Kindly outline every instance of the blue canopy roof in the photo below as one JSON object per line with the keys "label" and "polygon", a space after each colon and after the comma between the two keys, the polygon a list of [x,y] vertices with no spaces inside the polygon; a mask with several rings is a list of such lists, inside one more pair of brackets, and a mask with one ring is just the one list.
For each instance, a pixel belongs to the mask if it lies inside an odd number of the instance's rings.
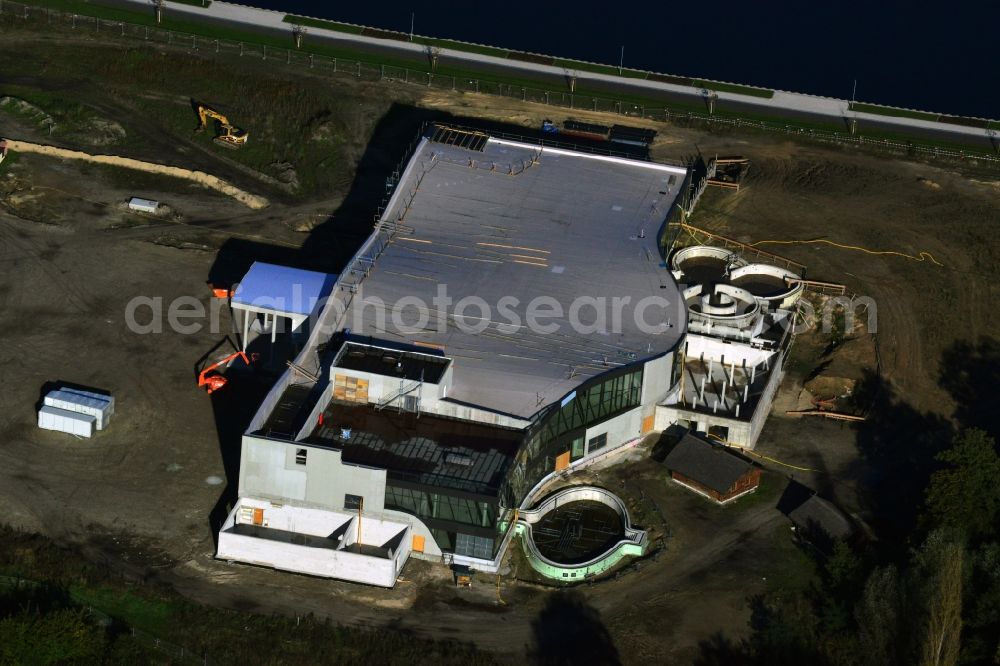
{"label": "blue canopy roof", "polygon": [[298,269],[260,262],[255,262],[243,278],[232,297],[232,304],[247,306],[290,314],[311,315],[320,300],[329,295],[337,279],[336,275]]}

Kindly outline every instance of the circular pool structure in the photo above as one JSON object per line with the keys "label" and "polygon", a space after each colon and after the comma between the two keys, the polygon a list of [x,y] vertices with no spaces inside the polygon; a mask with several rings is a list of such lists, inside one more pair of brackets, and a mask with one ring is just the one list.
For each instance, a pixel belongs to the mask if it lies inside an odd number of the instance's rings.
{"label": "circular pool structure", "polygon": [[603,503],[591,500],[580,500],[561,505],[544,515],[532,528],[532,536],[540,554],[547,559],[562,564],[578,564],[592,559],[606,552],[624,538],[624,523],[621,516],[613,509]]}
{"label": "circular pool structure", "polygon": [[525,554],[532,567],[546,577],[565,581],[578,580],[601,574],[627,556],[643,555],[648,539],[645,531],[630,526],[627,508],[618,497],[605,489],[593,486],[573,486],[561,490],[542,501],[536,508],[520,512],[516,529],[521,538]]}
{"label": "circular pool structure", "polygon": [[702,318],[716,323],[725,324],[741,328],[749,326],[760,310],[760,304],[750,291],[728,284],[696,284],[684,290],[683,297],[690,315],[695,319]]}
{"label": "circular pool structure", "polygon": [[750,263],[726,248],[698,245],[683,248],[674,253],[670,264],[676,280],[689,286],[682,292],[692,322],[704,322],[706,326],[725,325],[739,328],[747,325],[761,310],[786,309],[794,305],[804,290],[800,275],[790,270],[766,263]]}
{"label": "circular pool structure", "polygon": [[728,274],[734,268],[745,266],[747,262],[727,249],[710,246],[690,246],[677,251],[672,258],[671,265],[673,270],[680,273],[679,280],[688,284],[711,284],[728,281]]}
{"label": "circular pool structure", "polygon": [[800,296],[804,288],[799,275],[789,270],[768,264],[756,263],[746,265],[732,270],[729,279],[730,284],[745,290],[752,294],[761,303],[774,308],[786,308],[791,306]]}

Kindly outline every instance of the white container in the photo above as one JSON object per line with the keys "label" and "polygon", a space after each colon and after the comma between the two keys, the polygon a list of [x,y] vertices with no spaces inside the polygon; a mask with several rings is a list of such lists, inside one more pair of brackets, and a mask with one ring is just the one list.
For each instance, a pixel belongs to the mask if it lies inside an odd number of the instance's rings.
{"label": "white container", "polygon": [[111,413],[111,405],[110,401],[63,390],[55,390],[48,393],[43,400],[43,405],[66,411],[87,415],[94,418],[98,430],[103,430],[108,423]]}
{"label": "white container", "polygon": [[71,411],[64,410],[49,406],[43,406],[38,412],[38,426],[43,429],[52,430],[89,438],[92,436],[94,424],[96,420],[94,416]]}
{"label": "white container", "polygon": [[75,388],[65,387],[60,387],[58,390],[80,395],[107,402],[109,403],[109,413],[113,415],[115,412],[115,401],[113,396]]}
{"label": "white container", "polygon": [[129,209],[136,211],[148,213],[154,213],[158,210],[159,203],[154,200],[148,200],[136,197],[133,197],[128,204]]}

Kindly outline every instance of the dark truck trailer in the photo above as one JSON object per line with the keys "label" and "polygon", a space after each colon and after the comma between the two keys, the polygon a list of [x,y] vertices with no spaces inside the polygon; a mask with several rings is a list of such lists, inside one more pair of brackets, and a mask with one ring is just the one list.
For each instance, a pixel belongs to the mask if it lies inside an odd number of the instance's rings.
{"label": "dark truck trailer", "polygon": [[611,129],[609,141],[646,148],[651,144],[657,134],[655,130],[640,128],[636,128],[620,125],[614,125]]}
{"label": "dark truck trailer", "polygon": [[607,126],[572,120],[566,120],[563,124],[562,134],[595,140],[605,141],[608,140],[611,128]]}

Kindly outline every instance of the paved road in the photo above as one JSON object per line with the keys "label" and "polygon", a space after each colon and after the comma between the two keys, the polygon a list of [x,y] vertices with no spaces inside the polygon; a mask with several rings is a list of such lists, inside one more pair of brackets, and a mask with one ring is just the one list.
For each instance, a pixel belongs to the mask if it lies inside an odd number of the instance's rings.
{"label": "paved road", "polygon": [[[765,115],[771,118],[841,124],[847,129],[848,117],[856,118],[860,132],[892,132],[911,136],[915,139],[947,141],[972,147],[1000,150],[1000,139],[990,136],[985,129],[910,118],[896,118],[847,111],[848,102],[844,100],[778,91],[769,99],[718,91],[717,110],[735,113]],[[662,101],[665,106],[708,109],[704,93],[697,88],[581,71],[576,71],[577,87],[609,97],[636,96]],[[273,35],[287,36],[291,46],[291,26],[283,21],[284,13],[215,0],[208,8],[167,2],[167,11],[172,14],[183,14],[210,22]],[[532,79],[550,85],[553,91],[568,91],[568,71],[562,68],[515,61],[442,48],[439,52],[439,66],[473,69],[489,74]],[[309,27],[305,40],[369,54],[374,57],[426,60],[428,47],[409,42],[368,37]],[[148,0],[111,0],[122,6],[150,10]]]}

